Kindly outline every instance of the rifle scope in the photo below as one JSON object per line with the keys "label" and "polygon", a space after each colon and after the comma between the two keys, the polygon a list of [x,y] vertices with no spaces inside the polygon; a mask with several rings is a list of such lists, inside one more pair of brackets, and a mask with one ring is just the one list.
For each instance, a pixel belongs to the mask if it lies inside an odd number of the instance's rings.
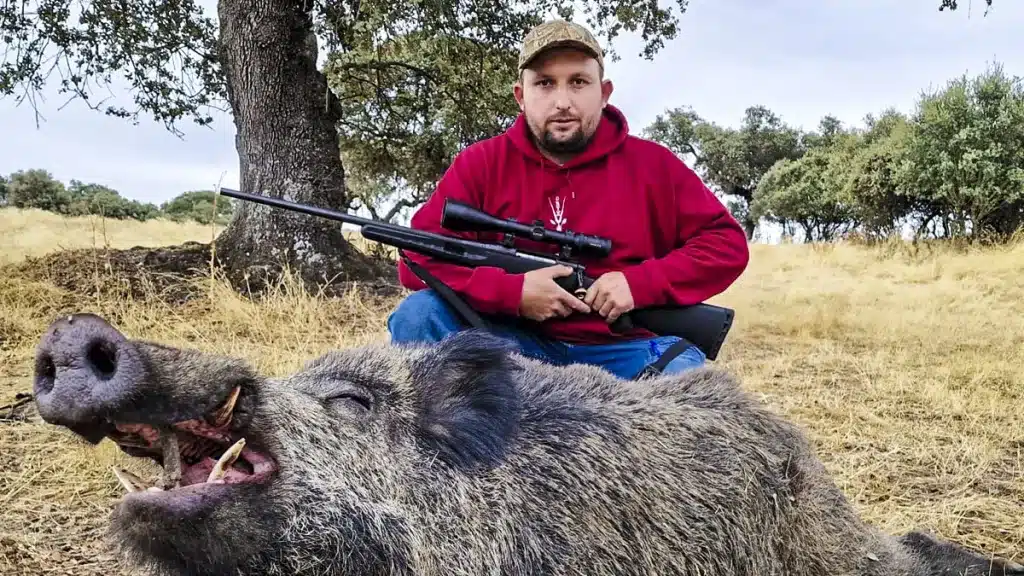
{"label": "rifle scope", "polygon": [[579,254],[597,257],[605,257],[609,255],[612,246],[611,241],[605,238],[566,231],[562,232],[546,228],[539,224],[531,225],[523,224],[511,219],[500,219],[459,201],[446,198],[441,223],[442,227],[455,231],[498,231],[519,235],[540,242],[547,242],[570,248]]}

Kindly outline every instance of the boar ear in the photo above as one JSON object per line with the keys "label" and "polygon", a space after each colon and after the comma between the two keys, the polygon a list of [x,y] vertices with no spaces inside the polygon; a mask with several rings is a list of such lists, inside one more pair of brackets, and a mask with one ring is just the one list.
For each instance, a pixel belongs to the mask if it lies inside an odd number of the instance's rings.
{"label": "boar ear", "polygon": [[499,463],[517,433],[520,414],[520,397],[516,382],[518,368],[509,356],[513,348],[509,342],[482,331],[469,330],[450,336],[436,345],[419,359],[413,369],[413,385],[417,393],[416,416],[418,433],[427,450],[453,466],[471,468]]}

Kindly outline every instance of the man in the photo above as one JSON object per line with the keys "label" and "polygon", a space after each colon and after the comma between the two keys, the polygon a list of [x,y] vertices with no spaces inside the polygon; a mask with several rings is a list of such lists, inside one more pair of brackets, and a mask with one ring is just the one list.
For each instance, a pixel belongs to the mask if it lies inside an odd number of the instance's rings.
{"label": "man", "polygon": [[[558,287],[552,279],[570,272],[567,267],[552,267],[520,275],[493,268],[465,268],[410,253],[408,257],[453,290],[497,332],[515,340],[524,354],[557,364],[584,363],[598,365],[623,378],[633,378],[660,359],[679,338],[657,336],[640,328],[618,335],[608,325],[628,310],[658,305],[699,303],[727,289],[744,271],[749,257],[745,231],[689,167],[661,145],[629,135],[625,116],[608,102],[613,86],[605,76],[602,50],[588,29],[556,19],[536,27],[524,39],[519,58],[520,76],[513,89],[522,113],[507,132],[469,146],[456,157],[429,199],[412,218],[411,227],[456,236],[439,225],[445,198],[461,200],[495,216],[530,223],[540,219],[549,228],[603,236],[613,241],[611,256],[603,260],[580,260],[596,280],[582,301]],[[389,317],[388,326],[393,342],[435,342],[466,326],[447,303],[402,262],[398,273],[403,286],[416,290]],[[671,349],[676,354],[660,371],[670,373],[702,365],[707,358],[698,348],[683,343]],[[520,249],[554,252],[553,246],[518,239]],[[462,237],[491,242],[499,240],[494,234],[458,233]]]}

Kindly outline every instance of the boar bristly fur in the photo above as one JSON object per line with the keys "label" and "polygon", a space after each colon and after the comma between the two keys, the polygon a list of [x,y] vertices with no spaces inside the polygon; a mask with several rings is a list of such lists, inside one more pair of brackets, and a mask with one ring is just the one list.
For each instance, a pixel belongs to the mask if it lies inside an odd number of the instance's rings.
{"label": "boar bristly fur", "polygon": [[[761,404],[724,371],[706,368],[644,381],[625,381],[593,366],[550,366],[518,355],[502,339],[468,330],[434,346],[372,345],[327,353],[285,378],[262,377],[238,360],[126,338],[117,345],[146,369],[125,372],[134,379],[117,385],[135,391],[115,406],[131,406],[132,421],[162,427],[209,413],[236,384],[242,386],[231,425],[232,438],[244,437],[249,448],[274,459],[274,474],[258,481],[128,494],[114,513],[111,534],[121,556],[138,567],[169,575],[395,575],[466,576],[721,575],[936,576],[952,565],[942,559],[955,556],[961,568],[975,561],[980,576],[995,567],[1011,575],[1010,565],[952,545],[941,557],[920,553],[925,549],[881,532],[861,520],[831,478],[800,429]],[[62,389],[60,368],[42,390],[40,414],[54,422],[66,405],[85,415],[87,402],[69,397],[82,385]],[[53,337],[39,355],[47,359],[60,337]],[[108,409],[104,413],[112,422],[122,420]]]}

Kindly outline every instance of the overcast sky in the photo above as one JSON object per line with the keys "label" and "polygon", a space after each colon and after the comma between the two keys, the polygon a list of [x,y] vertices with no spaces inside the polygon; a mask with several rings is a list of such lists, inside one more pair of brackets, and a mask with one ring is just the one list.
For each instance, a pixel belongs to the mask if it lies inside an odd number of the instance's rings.
{"label": "overcast sky", "polygon": [[[635,134],[666,109],[688,104],[704,117],[728,126],[738,124],[746,106],[765,104],[791,123],[812,130],[823,115],[831,113],[847,123],[860,124],[865,114],[893,106],[909,112],[922,90],[940,87],[956,75],[981,73],[991,62],[1001,62],[1009,74],[1024,74],[1024,0],[997,0],[988,17],[983,17],[983,0],[961,0],[960,11],[939,13],[939,0],[692,0],[680,23],[680,34],[649,63],[636,55],[640,45],[635,39],[621,38],[615,47],[623,58],[607,67],[616,87],[611,101],[625,111]],[[37,129],[34,111],[27,105],[16,107],[12,99],[0,100],[0,126],[6,137],[0,139],[0,175],[27,168],[44,168],[65,182],[73,178],[108,185],[129,198],[159,203],[187,190],[212,188],[223,175],[225,186],[238,187],[237,156],[233,146],[234,129],[229,116],[219,116],[213,130],[184,124],[185,136],[180,139],[145,117],[139,126],[89,110],[77,102],[57,111],[63,100],[53,95],[41,106],[45,119]]]}

